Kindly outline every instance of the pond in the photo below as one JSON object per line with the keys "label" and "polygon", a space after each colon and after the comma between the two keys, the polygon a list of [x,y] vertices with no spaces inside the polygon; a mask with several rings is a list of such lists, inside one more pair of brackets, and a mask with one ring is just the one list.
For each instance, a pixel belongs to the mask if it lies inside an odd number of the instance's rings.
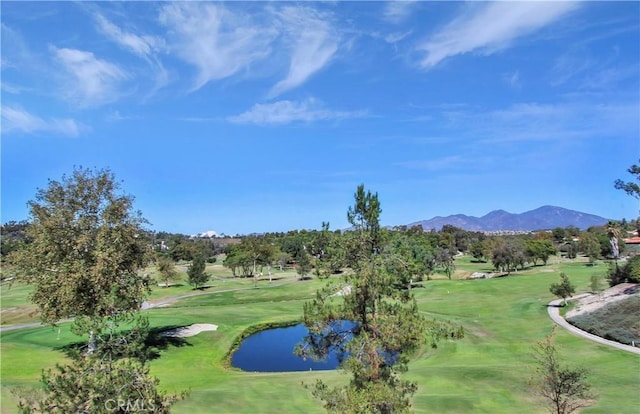
{"label": "pond", "polygon": [[310,358],[305,359],[294,354],[294,348],[300,343],[309,332],[304,323],[293,326],[265,330],[252,335],[245,339],[232,357],[231,365],[244,371],[263,372],[284,372],[318,370],[332,370],[338,368],[339,362],[336,353],[330,353],[324,361],[316,361]]}

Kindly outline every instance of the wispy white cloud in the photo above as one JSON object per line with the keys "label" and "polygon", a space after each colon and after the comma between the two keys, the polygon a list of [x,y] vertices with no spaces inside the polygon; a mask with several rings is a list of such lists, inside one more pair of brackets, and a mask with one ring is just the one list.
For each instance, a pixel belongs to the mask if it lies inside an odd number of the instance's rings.
{"label": "wispy white cloud", "polygon": [[580,92],[599,92],[612,93],[628,91],[628,81],[638,77],[638,67],[636,63],[630,63],[617,47],[613,47],[611,52],[606,58],[593,56],[589,50],[585,48],[574,49],[556,58],[550,73],[551,79],[549,83],[553,86],[570,85]]}
{"label": "wispy white cloud", "polygon": [[29,89],[24,87],[18,86],[4,82],[3,82],[1,83],[0,84],[0,89],[4,92],[12,94],[19,94],[24,91]]}
{"label": "wispy white cloud", "polygon": [[520,77],[520,74],[518,70],[508,73],[504,73],[502,77],[503,81],[509,85],[511,87],[515,89],[521,89],[522,85],[522,81]]}
{"label": "wispy white cloud", "polygon": [[520,142],[529,141],[545,141],[556,142],[580,139],[599,139],[623,136],[637,136],[640,132],[640,107],[637,102],[633,103],[620,102],[596,105],[584,102],[545,104],[532,102],[515,104],[503,109],[481,112],[469,113],[459,116],[458,122],[465,125],[474,124],[474,134],[480,143]]}
{"label": "wispy white cloud", "polygon": [[154,92],[166,85],[169,80],[169,74],[158,57],[158,53],[165,48],[165,43],[164,39],[156,36],[144,35],[139,35],[122,29],[99,13],[94,13],[93,16],[96,21],[98,30],[109,39],[117,44],[121,47],[145,60],[149,64],[148,69],[151,69],[155,85],[153,92]]}
{"label": "wispy white cloud", "polygon": [[383,19],[391,23],[397,24],[402,22],[411,15],[413,8],[417,2],[409,0],[394,0],[386,3],[383,13]]}
{"label": "wispy white cloud", "polygon": [[227,120],[232,123],[245,124],[270,125],[286,124],[296,122],[308,122],[357,118],[366,116],[366,111],[354,111],[350,112],[342,111],[336,111],[327,109],[316,99],[311,98],[300,102],[285,100],[267,104],[256,104],[248,111],[239,115],[228,117]]}
{"label": "wispy white cloud", "polygon": [[639,70],[637,64],[629,64],[625,65],[620,65],[603,67],[593,71],[588,75],[584,77],[583,81],[579,83],[579,87],[584,90],[617,91],[625,87],[627,81],[638,77]]}
{"label": "wispy white cloud", "polygon": [[271,89],[269,96],[274,97],[279,95],[304,83],[307,79],[327,65],[338,49],[339,37],[335,28],[331,26],[329,15],[321,14],[314,10],[306,7],[286,7],[277,13],[283,23],[283,27],[286,32],[287,43],[291,43],[292,51],[288,74]]}
{"label": "wispy white cloud", "polygon": [[191,3],[184,2],[170,4],[162,7],[159,18],[160,22],[168,28],[170,37],[168,47],[182,59],[197,68],[198,73],[192,90],[199,89],[211,81],[227,78],[253,63],[266,57],[271,53],[270,45],[276,34],[273,30],[250,21],[249,16],[234,13],[221,5],[195,2]]}
{"label": "wispy white cloud", "polygon": [[549,2],[534,1],[530,2],[497,2],[477,4],[472,5],[470,10],[458,17],[419,45],[417,49],[426,53],[420,64],[423,68],[430,68],[450,57],[475,51],[488,55],[508,47],[516,39],[534,32],[539,29],[552,23],[578,7],[578,3],[567,1]]}
{"label": "wispy white cloud", "polygon": [[551,83],[554,87],[565,83],[574,78],[590,71],[596,64],[589,56],[587,50],[583,48],[574,49],[575,48],[556,58],[550,72],[552,77]]}
{"label": "wispy white cloud", "polygon": [[51,118],[46,120],[30,113],[19,107],[7,106],[3,105],[1,109],[2,127],[2,133],[11,133],[16,132],[29,134],[42,132],[75,137],[84,131],[88,128],[73,119],[67,118],[62,119],[58,118]]}
{"label": "wispy white cloud", "polygon": [[110,39],[131,52],[143,58],[148,58],[157,52],[164,44],[163,39],[154,36],[144,35],[139,35],[129,32],[123,30],[100,14],[95,14],[94,16],[100,32]]}
{"label": "wispy white cloud", "polygon": [[413,31],[408,31],[404,32],[396,32],[390,33],[384,36],[384,40],[388,43],[393,44],[395,44],[403,40],[413,33],[411,32]]}
{"label": "wispy white cloud", "polygon": [[91,106],[96,106],[114,101],[122,95],[121,82],[128,78],[128,74],[116,65],[107,61],[96,58],[93,53],[80,50],[50,46],[51,51],[57,61],[65,71],[66,78],[64,82],[62,94],[72,102],[82,107]]}
{"label": "wispy white cloud", "polygon": [[0,68],[4,69],[11,68],[20,70],[34,63],[35,59],[31,51],[30,51],[24,38],[20,32],[10,27],[4,23],[0,23],[0,36],[2,39],[2,52],[0,56]]}
{"label": "wispy white cloud", "polygon": [[106,116],[107,121],[112,122],[118,122],[132,120],[141,118],[139,116],[131,115],[124,115],[118,110],[114,110]]}

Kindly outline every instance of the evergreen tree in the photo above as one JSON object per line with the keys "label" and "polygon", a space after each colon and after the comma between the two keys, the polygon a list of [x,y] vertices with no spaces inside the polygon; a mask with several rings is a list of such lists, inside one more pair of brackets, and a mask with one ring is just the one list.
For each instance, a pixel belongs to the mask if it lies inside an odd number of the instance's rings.
{"label": "evergreen tree", "polygon": [[135,359],[129,358],[107,359],[94,355],[74,359],[68,365],[57,365],[55,370],[49,370],[43,373],[42,381],[45,386],[45,391],[29,389],[15,389],[14,393],[18,399],[18,405],[22,413],[94,413],[98,414],[151,412],[160,414],[169,413],[170,406],[184,396],[168,396],[157,390],[158,380],[150,376],[148,366]]}
{"label": "evergreen tree", "polygon": [[614,184],[615,189],[620,189],[637,199],[640,199],[640,165],[633,164],[627,171],[633,176],[634,176],[637,182],[625,182],[621,179],[617,179]]}
{"label": "evergreen tree", "polygon": [[313,388],[313,395],[322,400],[327,411],[335,413],[399,413],[411,411],[410,399],[417,389],[416,383],[401,379],[400,374],[406,371],[410,355],[430,336],[433,344],[441,337],[462,337],[461,328],[456,330],[447,325],[428,321],[418,312],[417,303],[409,291],[395,288],[399,276],[388,271],[394,267],[385,262],[385,255],[380,254],[380,231],[379,222],[380,206],[377,194],[373,195],[360,185],[355,195],[355,204],[348,212],[348,218],[355,231],[354,255],[358,257],[353,272],[345,276],[346,285],[340,290],[345,295],[339,296],[335,295],[337,287],[331,284],[317,292],[316,298],[304,304],[304,321],[311,333],[297,350],[301,354],[321,359],[332,349],[337,351],[342,361],[341,367],[351,373],[351,380],[347,386],[332,388],[319,379]]}
{"label": "evergreen tree", "polygon": [[296,257],[296,270],[299,276],[300,280],[304,279],[312,270],[312,264],[310,256],[305,250],[300,250]]}

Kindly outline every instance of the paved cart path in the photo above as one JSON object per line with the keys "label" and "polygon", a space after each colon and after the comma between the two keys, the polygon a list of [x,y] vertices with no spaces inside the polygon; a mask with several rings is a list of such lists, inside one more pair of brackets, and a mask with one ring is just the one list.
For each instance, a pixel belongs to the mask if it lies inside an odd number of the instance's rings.
{"label": "paved cart path", "polygon": [[[548,305],[548,314],[555,323],[564,328],[574,335],[580,336],[601,344],[605,345],[625,351],[634,353],[640,355],[640,348],[634,347],[605,339],[582,330],[570,324],[561,316],[559,311],[561,307],[560,306],[562,299],[552,301]],[[591,295],[587,293],[568,298],[567,300],[575,300]]]}

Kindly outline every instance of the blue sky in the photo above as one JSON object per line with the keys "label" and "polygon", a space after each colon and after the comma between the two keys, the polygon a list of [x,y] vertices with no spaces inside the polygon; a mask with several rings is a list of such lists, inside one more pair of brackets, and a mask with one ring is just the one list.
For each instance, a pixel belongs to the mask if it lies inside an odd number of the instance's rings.
{"label": "blue sky", "polygon": [[639,202],[612,187],[616,178],[633,179],[625,170],[640,158],[640,2],[230,2],[226,3],[114,2],[1,2],[2,17],[2,188],[1,221],[27,219],[27,203],[49,178],[58,179],[76,166],[110,168],[155,230],[190,233],[212,230],[228,234],[317,228],[326,220],[335,228],[347,227],[346,211],[360,182],[380,195],[383,225],[395,225],[456,213],[480,216],[498,208],[517,213],[550,204],[616,219],[637,217]]}

